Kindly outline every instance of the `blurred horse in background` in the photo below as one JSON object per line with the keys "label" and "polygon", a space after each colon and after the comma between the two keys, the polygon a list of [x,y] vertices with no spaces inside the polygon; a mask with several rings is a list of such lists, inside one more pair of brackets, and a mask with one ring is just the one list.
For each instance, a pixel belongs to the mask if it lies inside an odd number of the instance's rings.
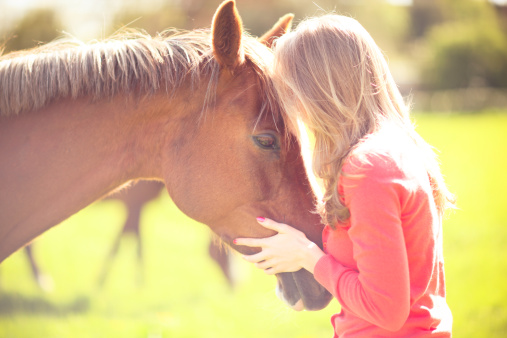
{"label": "blurred horse in background", "polygon": [[25,254],[27,259],[30,266],[30,270],[34,281],[39,289],[45,292],[52,292],[54,288],[54,283],[53,279],[51,275],[41,269],[35,256],[33,250],[33,244],[28,244],[22,249]]}
{"label": "blurred horse in background", "polygon": [[[140,227],[140,219],[142,210],[147,203],[155,199],[163,192],[164,184],[158,181],[148,181],[142,180],[132,184],[109,196],[105,199],[112,200],[117,200],[124,204],[127,215],[126,219],[120,231],[115,238],[109,254],[105,259],[99,274],[98,284],[101,288],[105,283],[114,260],[118,252],[122,239],[128,236],[133,236],[135,241],[137,262],[136,276],[138,285],[142,284],[144,262],[142,241]],[[216,236],[211,235],[208,250],[209,256],[217,263],[229,286],[234,287],[234,282],[231,273],[231,256],[229,250],[223,246]],[[53,279],[49,273],[42,270],[33,251],[33,243],[25,246],[23,251],[26,255],[34,281],[41,290],[47,292],[53,291],[54,285]]]}
{"label": "blurred horse in background", "polygon": [[[112,199],[120,201],[126,206],[127,217],[122,228],[115,239],[109,254],[106,258],[100,271],[98,283],[101,288],[103,286],[108,276],[113,261],[117,254],[122,239],[126,236],[133,236],[135,241],[137,254],[136,256],[138,268],[136,274],[138,281],[140,285],[143,277],[143,267],[144,265],[142,241],[140,227],[140,219],[142,210],[147,203],[157,198],[163,190],[164,186],[163,182],[141,180],[109,196],[107,199]],[[219,241],[212,235],[209,244],[208,252],[211,258],[217,263],[230,287],[234,286],[234,282],[231,273],[231,257],[227,248],[223,247]]]}
{"label": "blurred horse in background", "polygon": [[[294,225],[320,246],[323,226],[313,211],[315,198],[308,181],[297,139],[287,131],[269,75],[272,54],[269,47],[273,39],[287,31],[292,17],[284,17],[267,33],[258,40],[243,33],[242,23],[233,1],[224,1],[217,10],[212,20],[212,30],[164,33],[154,37],[139,33],[122,34],[113,39],[91,44],[58,41],[32,50],[8,54],[0,58],[0,156],[3,160],[0,173],[0,261],[58,223],[127,182],[141,178],[164,181],[170,196],[179,209],[190,217],[209,226],[222,240],[244,254],[253,254],[261,249],[233,246],[232,239],[240,237],[267,237],[275,233],[256,223],[256,216],[261,215]],[[278,274],[278,287],[283,300],[296,309],[321,309],[329,303],[331,296],[305,269],[296,272]]]}

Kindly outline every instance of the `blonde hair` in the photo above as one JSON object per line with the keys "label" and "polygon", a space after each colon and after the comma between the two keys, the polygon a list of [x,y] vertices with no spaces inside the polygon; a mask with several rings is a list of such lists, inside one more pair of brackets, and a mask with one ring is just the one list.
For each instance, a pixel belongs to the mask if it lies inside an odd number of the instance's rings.
{"label": "blonde hair", "polygon": [[296,131],[297,121],[301,120],[315,136],[315,144],[313,156],[313,172],[322,180],[324,191],[323,199],[317,207],[325,223],[333,226],[338,221],[343,222],[350,217],[349,211],[340,201],[337,185],[344,161],[357,144],[367,135],[378,131],[385,122],[393,123],[405,130],[420,150],[425,159],[436,205],[442,213],[448,202],[454,203],[454,199],[445,186],[435,154],[432,149],[416,132],[409,116],[409,108],[405,103],[392,77],[383,54],[367,31],[355,19],[333,14],[329,14],[308,19],[300,23],[294,31],[281,37],[275,44],[275,59],[272,76],[290,126]]}

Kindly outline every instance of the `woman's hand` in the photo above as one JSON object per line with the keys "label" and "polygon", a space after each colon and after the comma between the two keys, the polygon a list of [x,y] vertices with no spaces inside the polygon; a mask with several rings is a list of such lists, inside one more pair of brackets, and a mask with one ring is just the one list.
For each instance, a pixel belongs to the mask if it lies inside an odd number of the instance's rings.
{"label": "woman's hand", "polygon": [[259,247],[263,250],[257,254],[242,256],[246,261],[254,263],[256,267],[264,270],[267,274],[271,275],[283,272],[293,272],[304,268],[313,273],[315,265],[320,258],[326,254],[314,243],[307,239],[304,233],[288,225],[276,222],[259,216],[257,220],[261,225],[279,233],[271,237],[263,238],[239,238],[234,240],[234,244],[252,247]]}

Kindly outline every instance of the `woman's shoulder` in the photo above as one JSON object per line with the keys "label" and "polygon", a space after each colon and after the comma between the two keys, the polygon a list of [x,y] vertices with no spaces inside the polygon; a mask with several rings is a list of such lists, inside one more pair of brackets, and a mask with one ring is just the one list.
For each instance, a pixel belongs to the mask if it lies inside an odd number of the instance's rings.
{"label": "woman's shoulder", "polygon": [[417,148],[408,135],[401,130],[394,128],[386,128],[375,133],[369,134],[358,143],[353,149],[343,165],[342,172],[346,175],[352,175],[369,173],[371,175],[403,176],[410,175],[414,169],[418,170],[423,167]]}

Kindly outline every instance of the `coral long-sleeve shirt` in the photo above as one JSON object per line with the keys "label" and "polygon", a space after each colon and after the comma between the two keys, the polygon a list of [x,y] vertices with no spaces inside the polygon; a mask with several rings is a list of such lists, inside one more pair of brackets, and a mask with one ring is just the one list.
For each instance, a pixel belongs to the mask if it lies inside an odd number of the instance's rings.
{"label": "coral long-sleeve shirt", "polygon": [[430,184],[423,160],[419,158],[417,149],[407,138],[388,132],[371,136],[356,149],[344,164],[338,188],[344,205],[348,207],[351,215],[346,223],[337,225],[334,230],[328,226],[324,228],[323,239],[326,255],[317,262],[314,273],[317,280],[332,293],[342,306],[342,312],[331,317],[336,337],[451,337],[452,315],[445,298],[444,266],[442,248],[442,231],[441,220],[434,201]]}

